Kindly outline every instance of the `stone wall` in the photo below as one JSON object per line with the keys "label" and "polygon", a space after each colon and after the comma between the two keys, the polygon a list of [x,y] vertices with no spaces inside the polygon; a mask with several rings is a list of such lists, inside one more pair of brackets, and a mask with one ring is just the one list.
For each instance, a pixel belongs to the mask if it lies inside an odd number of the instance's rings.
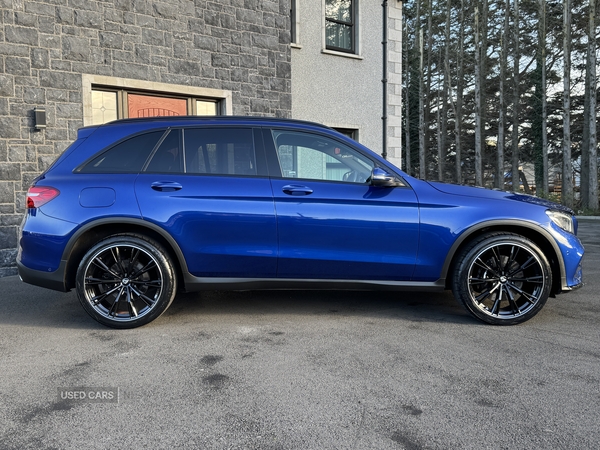
{"label": "stone wall", "polygon": [[[83,125],[82,74],[98,75],[232,91],[233,114],[289,117],[291,113],[289,5],[288,0],[115,0],[105,1],[83,0],[0,0],[0,276],[16,274],[15,262],[19,225],[23,216],[25,195],[31,181],[49,165],[75,138],[77,129]],[[41,132],[34,129],[33,110],[37,105],[47,110],[47,128]]]}

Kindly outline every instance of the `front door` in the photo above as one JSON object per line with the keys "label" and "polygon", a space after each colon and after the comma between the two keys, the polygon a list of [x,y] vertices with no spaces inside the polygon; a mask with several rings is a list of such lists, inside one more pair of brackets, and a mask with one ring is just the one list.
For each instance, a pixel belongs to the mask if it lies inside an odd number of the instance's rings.
{"label": "front door", "polygon": [[272,178],[272,183],[277,215],[277,224],[279,235],[279,254],[278,277],[285,278],[376,280],[410,280],[415,266],[419,237],[419,214],[416,196],[410,187],[373,187],[367,180],[375,164],[369,157],[341,142],[326,136],[304,132],[274,130],[273,136],[282,174],[282,178]]}

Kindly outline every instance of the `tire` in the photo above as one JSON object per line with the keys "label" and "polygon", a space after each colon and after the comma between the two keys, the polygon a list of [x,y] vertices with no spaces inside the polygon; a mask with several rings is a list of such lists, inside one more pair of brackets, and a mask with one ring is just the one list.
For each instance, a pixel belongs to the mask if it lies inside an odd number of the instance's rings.
{"label": "tire", "polygon": [[476,318],[487,323],[499,325],[512,325],[524,322],[532,318],[542,309],[548,298],[552,284],[552,274],[550,264],[538,246],[530,240],[520,235],[509,233],[490,233],[477,238],[459,253],[453,275],[452,288],[455,298]]}
{"label": "tire", "polygon": [[114,328],[125,329],[138,327],[149,323],[166,311],[175,297],[177,285],[176,273],[167,253],[161,245],[145,236],[134,234],[114,235],[101,241],[88,251],[79,265],[76,277],[76,289],[79,300],[88,314],[101,324]]}

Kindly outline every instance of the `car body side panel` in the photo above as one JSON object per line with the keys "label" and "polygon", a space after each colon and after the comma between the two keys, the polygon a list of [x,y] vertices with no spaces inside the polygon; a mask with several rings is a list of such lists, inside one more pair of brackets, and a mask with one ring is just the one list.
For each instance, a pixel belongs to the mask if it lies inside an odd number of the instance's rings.
{"label": "car body side panel", "polygon": [[[295,278],[377,280],[411,280],[418,250],[419,234],[419,210],[414,193],[411,188],[378,188],[363,184],[291,179],[272,179],[276,204],[279,235],[279,260],[278,278]],[[310,195],[298,196],[286,194],[284,187],[290,184],[304,185],[313,191]]]}
{"label": "car body side panel", "polygon": [[29,209],[20,228],[20,242],[17,260],[22,264],[30,269],[48,273],[56,271],[59,268],[64,249],[77,225],[77,224],[47,216],[41,211],[37,209]]}
{"label": "car body side panel", "polygon": [[581,283],[580,264],[583,253],[583,247],[577,237],[560,229],[552,223],[545,213],[546,207],[525,201],[505,201],[515,196],[508,193],[463,187],[453,187],[448,189],[460,189],[473,195],[458,195],[440,192],[425,181],[411,180],[419,198],[421,213],[421,249],[417,263],[414,281],[430,281],[449,276],[447,271],[456,250],[463,241],[468,240],[472,233],[491,227],[510,229],[518,227],[529,229],[544,237],[556,252],[561,270],[560,274],[563,290]]}
{"label": "car body side panel", "polygon": [[[55,175],[51,173],[38,182],[38,185],[56,187],[60,192],[57,197],[39,208],[28,210],[21,229],[22,239],[20,259],[23,264],[36,270],[53,271],[59,267],[65,246],[77,229],[88,222],[105,218],[112,218],[117,224],[122,217],[141,218],[133,187],[136,174],[113,175],[109,174],[85,174]],[[105,195],[110,192],[110,199]]]}
{"label": "car body side panel", "polygon": [[[164,228],[175,240],[183,253],[190,273],[198,277],[248,276],[253,277],[275,277],[277,264],[277,250],[275,213],[269,178],[253,177],[160,174],[141,174],[136,181],[136,193],[144,219]],[[177,190],[157,191],[151,186],[157,182],[182,186]]]}

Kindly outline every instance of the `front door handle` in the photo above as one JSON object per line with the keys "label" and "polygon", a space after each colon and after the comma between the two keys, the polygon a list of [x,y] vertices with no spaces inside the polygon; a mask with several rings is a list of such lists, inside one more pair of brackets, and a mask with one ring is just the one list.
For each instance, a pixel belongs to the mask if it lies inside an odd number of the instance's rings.
{"label": "front door handle", "polygon": [[156,182],[153,182],[150,187],[154,190],[162,192],[171,192],[176,191],[182,189],[182,185],[180,183],[168,181],[160,181]]}
{"label": "front door handle", "polygon": [[300,185],[287,185],[282,188],[283,192],[288,195],[297,196],[309,195],[313,193],[313,190],[306,186]]}

